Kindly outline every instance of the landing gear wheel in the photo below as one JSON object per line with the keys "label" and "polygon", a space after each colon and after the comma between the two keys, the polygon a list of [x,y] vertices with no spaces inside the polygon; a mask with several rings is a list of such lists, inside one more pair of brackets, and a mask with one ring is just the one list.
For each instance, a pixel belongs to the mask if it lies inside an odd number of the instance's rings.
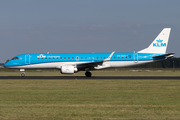
{"label": "landing gear wheel", "polygon": [[91,72],[88,71],[85,73],[86,77],[91,77],[92,73],[91,75]]}
{"label": "landing gear wheel", "polygon": [[22,73],[21,76],[24,77],[25,75],[25,73]]}

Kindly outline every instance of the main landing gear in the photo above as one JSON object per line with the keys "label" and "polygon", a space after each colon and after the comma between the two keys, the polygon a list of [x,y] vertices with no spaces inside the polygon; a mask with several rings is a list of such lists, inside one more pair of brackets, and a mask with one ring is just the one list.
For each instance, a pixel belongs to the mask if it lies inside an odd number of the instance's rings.
{"label": "main landing gear", "polygon": [[21,73],[21,76],[24,77],[25,75],[25,69],[20,69]]}
{"label": "main landing gear", "polygon": [[88,71],[87,70],[85,74],[86,76],[87,77],[91,77],[92,73]]}

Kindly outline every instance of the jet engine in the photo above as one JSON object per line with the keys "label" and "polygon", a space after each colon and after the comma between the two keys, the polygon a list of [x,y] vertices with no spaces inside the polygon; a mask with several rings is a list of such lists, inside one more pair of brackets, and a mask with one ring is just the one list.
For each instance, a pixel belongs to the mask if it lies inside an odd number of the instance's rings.
{"label": "jet engine", "polygon": [[64,74],[73,74],[79,70],[74,66],[70,66],[64,65],[66,66],[61,66],[61,73]]}

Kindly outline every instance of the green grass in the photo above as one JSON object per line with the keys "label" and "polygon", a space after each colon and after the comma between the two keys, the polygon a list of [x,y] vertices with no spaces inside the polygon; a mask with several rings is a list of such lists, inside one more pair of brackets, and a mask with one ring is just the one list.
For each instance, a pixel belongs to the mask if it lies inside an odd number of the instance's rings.
{"label": "green grass", "polygon": [[[4,120],[8,119],[13,120],[56,120],[63,119],[72,120],[70,119],[79,120],[103,120],[136,119],[160,119],[158,120],[167,119],[180,119],[180,80],[93,80],[72,80],[0,80],[0,120]],[[143,69],[127,68],[129,69],[118,69],[116,72],[114,69],[110,69],[97,71],[92,71],[93,76],[180,76],[180,70],[176,68],[174,72],[172,69],[150,69],[150,71]],[[60,74],[58,70],[44,70],[40,71],[32,70],[26,70],[26,76],[65,76],[62,74]],[[0,76],[20,76],[20,72],[16,70],[0,69]],[[84,76],[84,72],[79,72],[72,76]]]}
{"label": "green grass", "polygon": [[180,119],[180,80],[0,80],[0,119],[3,120],[9,119],[14,120],[60,120],[58,119],[69,120],[73,119],[76,120],[100,120],[139,119],[156,119],[160,120],[165,119]]}

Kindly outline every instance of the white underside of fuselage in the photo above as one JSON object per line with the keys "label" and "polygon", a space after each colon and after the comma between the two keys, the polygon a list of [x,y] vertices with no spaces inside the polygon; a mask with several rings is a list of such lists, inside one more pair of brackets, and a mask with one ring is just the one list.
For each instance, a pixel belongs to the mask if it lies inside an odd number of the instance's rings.
{"label": "white underside of fuselage", "polygon": [[[60,66],[67,65],[73,65],[78,67],[78,64],[87,63],[85,62],[53,62],[49,63],[43,63],[35,64],[31,64],[20,66],[13,66],[8,68],[23,69],[59,69],[62,67]],[[116,68],[125,67],[132,66],[136,65],[143,64],[151,62],[153,62],[153,60],[149,61],[111,61],[105,62],[101,65],[103,66],[104,65],[108,66],[107,65],[109,66],[106,68]]]}

